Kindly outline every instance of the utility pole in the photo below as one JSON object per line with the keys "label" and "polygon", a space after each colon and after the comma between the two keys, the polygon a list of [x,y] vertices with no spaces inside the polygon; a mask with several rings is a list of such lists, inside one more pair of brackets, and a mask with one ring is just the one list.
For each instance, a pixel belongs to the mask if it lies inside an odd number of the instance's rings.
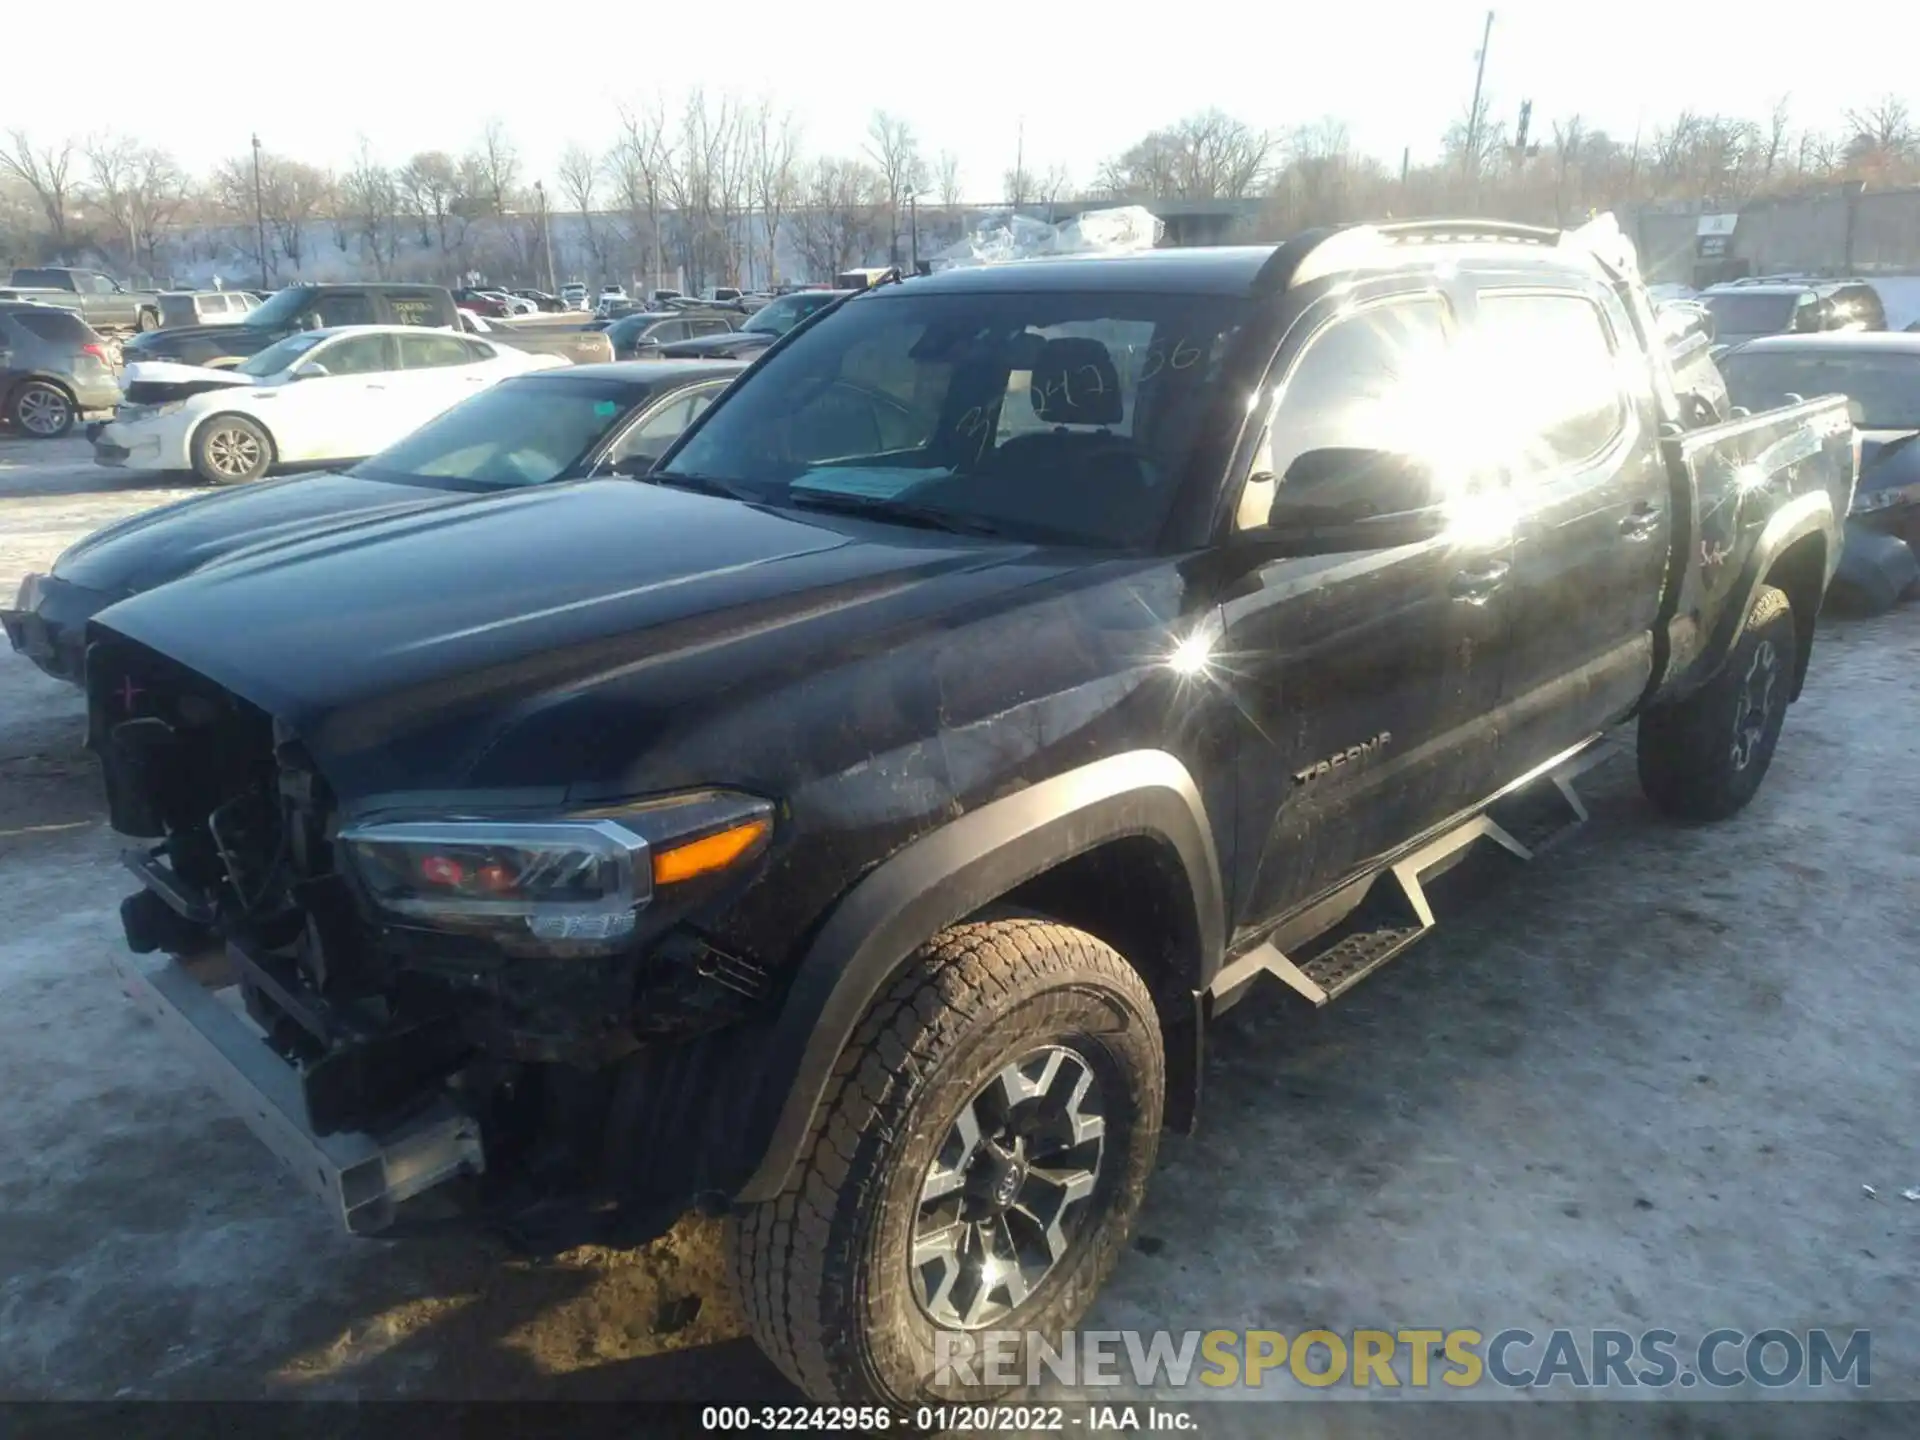
{"label": "utility pole", "polygon": [[552,242],[550,218],[543,182],[536,179],[534,186],[540,212],[547,273],[549,284],[548,294],[557,294],[558,291]]}
{"label": "utility pole", "polygon": [[1477,53],[1476,76],[1468,122],[1463,164],[1471,176],[1476,168],[1484,75],[1491,30],[1495,13],[1489,9],[1485,20],[1482,45]]}
{"label": "utility pole", "polygon": [[1018,205],[1026,200],[1024,194],[1026,179],[1023,166],[1024,144],[1024,116],[1017,121],[1016,162],[1014,173],[1014,189],[1019,193],[1011,198],[1010,210],[1017,210]]}
{"label": "utility pole", "polygon": [[263,292],[270,288],[268,273],[268,259],[265,241],[261,173],[261,142],[255,132],[251,137],[253,169],[253,184],[256,206],[257,240],[261,271],[261,287]]}
{"label": "utility pole", "polygon": [[909,192],[908,203],[910,222],[910,254],[914,272],[918,274],[917,192]]}

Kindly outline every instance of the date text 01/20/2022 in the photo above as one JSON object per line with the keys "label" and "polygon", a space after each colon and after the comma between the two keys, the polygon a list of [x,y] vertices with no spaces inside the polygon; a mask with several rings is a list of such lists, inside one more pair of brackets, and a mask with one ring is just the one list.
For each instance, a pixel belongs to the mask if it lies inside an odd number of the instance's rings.
{"label": "date text 01/20/2022", "polygon": [[1188,1432],[1198,1428],[1194,1416],[1178,1407],[1128,1404],[1079,1407],[1055,1405],[962,1405],[917,1407],[909,1426],[885,1408],[857,1407],[781,1406],[744,1407],[710,1406],[701,1410],[702,1431],[759,1433],[768,1431],[868,1433],[898,1428],[913,1434],[981,1433],[1022,1434],[1066,1430]]}

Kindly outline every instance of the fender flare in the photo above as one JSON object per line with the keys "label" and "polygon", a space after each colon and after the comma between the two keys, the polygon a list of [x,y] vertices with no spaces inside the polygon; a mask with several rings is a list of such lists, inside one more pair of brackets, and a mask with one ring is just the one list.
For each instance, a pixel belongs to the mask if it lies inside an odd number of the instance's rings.
{"label": "fender flare", "polygon": [[1711,673],[1718,673],[1742,638],[1753,605],[1779,557],[1794,544],[1815,533],[1823,537],[1825,548],[1820,590],[1823,596],[1837,568],[1844,541],[1839,519],[1834,515],[1831,499],[1824,491],[1814,491],[1784,503],[1769,517],[1742,572],[1741,580],[1732,593],[1739,603],[1727,606],[1721,617],[1719,629],[1708,652],[1717,658]]}
{"label": "fender flare", "polygon": [[1173,849],[1191,890],[1200,937],[1199,984],[1203,987],[1221,962],[1225,930],[1224,890],[1213,835],[1198,788],[1183,763],[1164,751],[1140,750],[1096,761],[981,807],[912,842],[872,871],[840,900],[802,959],[771,1035],[756,1128],[757,1167],[736,1195],[740,1203],[764,1203],[781,1193],[805,1145],[834,1066],[869,1005],[928,938],[1036,875],[1112,839],[1149,835]]}

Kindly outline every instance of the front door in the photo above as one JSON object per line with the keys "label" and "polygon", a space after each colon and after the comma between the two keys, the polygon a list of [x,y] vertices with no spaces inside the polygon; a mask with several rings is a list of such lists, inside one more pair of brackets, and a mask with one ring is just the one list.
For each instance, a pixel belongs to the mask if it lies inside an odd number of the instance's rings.
{"label": "front door", "polygon": [[302,356],[301,365],[324,367],[325,373],[292,380],[277,389],[270,409],[262,412],[271,428],[278,455],[285,462],[331,461],[362,458],[383,447],[382,437],[389,432],[395,401],[390,384],[397,370],[391,336],[378,332],[350,334],[329,338]]}
{"label": "front door", "polygon": [[[1230,588],[1221,603],[1225,630],[1219,669],[1239,714],[1236,910],[1240,930],[1252,931],[1475,802],[1492,787],[1492,752],[1484,717],[1497,698],[1507,614],[1503,584],[1511,543],[1499,530],[1466,525],[1444,537],[1365,552],[1271,560]],[[1355,447],[1442,463],[1456,415],[1450,405],[1457,320],[1451,296],[1436,288],[1407,289],[1333,301],[1295,327],[1295,344],[1233,521],[1244,530],[1285,512],[1289,472],[1302,476],[1306,452]]]}
{"label": "front door", "polygon": [[1649,368],[1639,356],[1626,311],[1605,286],[1545,289],[1485,282],[1474,297],[1475,313],[1468,346],[1479,369],[1493,379],[1515,514],[1512,598],[1515,628],[1505,672],[1501,722],[1503,769],[1516,778],[1621,718],[1642,696],[1651,676],[1653,633],[1664,587],[1673,526],[1668,481],[1657,441],[1658,419]]}

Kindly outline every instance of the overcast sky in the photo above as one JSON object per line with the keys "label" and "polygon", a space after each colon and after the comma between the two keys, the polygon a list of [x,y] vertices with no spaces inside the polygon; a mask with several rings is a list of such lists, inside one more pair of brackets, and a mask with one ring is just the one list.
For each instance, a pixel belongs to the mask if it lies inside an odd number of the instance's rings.
{"label": "overcast sky", "polygon": [[[1030,169],[1064,163],[1076,184],[1146,131],[1212,105],[1276,132],[1326,115],[1345,119],[1358,146],[1397,163],[1403,145],[1426,157],[1468,102],[1486,7],[1464,0],[1302,5],[1193,0],[1165,6],[1092,0],[916,5],[763,3],[690,6],[587,0],[545,5],[449,5],[440,0],[335,0],[208,7],[100,0],[78,12],[84,35],[14,59],[0,88],[0,131],[23,126],[39,138],[113,127],[170,149],[195,170],[245,152],[252,130],[271,151],[341,167],[365,137],[388,162],[423,148],[465,149],[492,114],[509,127],[533,177],[547,175],[569,141],[604,145],[622,101],[678,100],[690,86],[774,98],[799,116],[809,151],[855,152],[872,109],[882,106],[909,119],[930,157],[945,149],[959,155],[969,199],[996,197],[1022,130]],[[1778,25],[1752,25],[1752,7],[1649,0],[1578,6],[1562,0],[1509,0],[1496,13],[1486,76],[1498,117],[1511,121],[1522,98],[1533,100],[1536,132],[1569,113],[1624,137],[1681,109],[1761,117],[1789,91],[1798,124],[1838,125],[1843,111],[1896,89],[1912,94],[1920,63],[1920,6],[1830,0],[1816,11],[1821,35],[1874,33],[1881,44],[1846,44],[1819,64]]]}

